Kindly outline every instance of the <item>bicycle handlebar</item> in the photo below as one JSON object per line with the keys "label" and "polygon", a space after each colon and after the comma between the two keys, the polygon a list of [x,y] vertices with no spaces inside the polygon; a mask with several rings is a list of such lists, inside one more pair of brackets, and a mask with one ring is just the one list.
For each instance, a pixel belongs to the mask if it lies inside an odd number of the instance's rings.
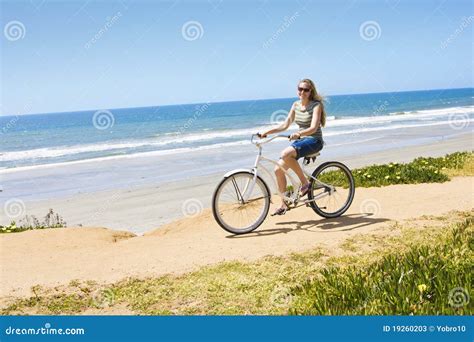
{"label": "bicycle handlebar", "polygon": [[255,141],[254,140],[255,137],[259,137],[260,139],[265,139],[266,138],[260,138],[260,133],[259,135],[258,133],[256,134],[252,134],[251,138],[251,142],[252,144],[256,144],[261,145],[269,142],[277,138],[285,138],[289,139],[290,137],[290,135],[275,135],[272,137],[267,139],[268,140],[260,141],[257,142]]}

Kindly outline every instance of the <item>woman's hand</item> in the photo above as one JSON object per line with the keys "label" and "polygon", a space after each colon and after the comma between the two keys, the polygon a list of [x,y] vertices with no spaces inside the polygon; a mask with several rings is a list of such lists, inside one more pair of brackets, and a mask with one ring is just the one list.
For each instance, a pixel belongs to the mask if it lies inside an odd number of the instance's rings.
{"label": "woman's hand", "polygon": [[301,138],[301,134],[298,132],[294,132],[296,133],[292,133],[290,136],[290,140],[297,140]]}
{"label": "woman's hand", "polygon": [[263,133],[257,133],[257,136],[260,138],[266,138],[267,137],[267,133],[265,132]]}

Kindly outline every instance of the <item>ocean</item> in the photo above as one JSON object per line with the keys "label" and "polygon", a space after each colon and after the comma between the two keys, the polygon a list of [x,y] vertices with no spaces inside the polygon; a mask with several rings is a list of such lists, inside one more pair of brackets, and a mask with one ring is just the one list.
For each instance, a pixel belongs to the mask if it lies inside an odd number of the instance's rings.
{"label": "ocean", "polygon": [[[249,144],[250,135],[282,121],[296,98],[276,99],[194,104],[119,109],[106,109],[75,112],[9,116],[0,116],[0,169],[32,167],[48,164],[61,164],[89,160],[100,160],[153,154],[155,156],[214,149],[234,149],[241,145]],[[352,134],[366,135],[366,133],[423,126],[450,124],[455,130],[460,127],[465,130],[472,123],[474,116],[474,88],[466,88],[330,96],[326,98],[327,123],[322,134],[333,143],[344,140],[344,135]]]}

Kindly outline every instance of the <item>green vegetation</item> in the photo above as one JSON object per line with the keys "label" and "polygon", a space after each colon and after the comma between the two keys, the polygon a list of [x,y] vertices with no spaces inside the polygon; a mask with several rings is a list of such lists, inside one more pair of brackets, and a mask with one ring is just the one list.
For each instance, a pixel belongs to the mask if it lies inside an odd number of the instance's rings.
{"label": "green vegetation", "polygon": [[362,268],[355,266],[346,267],[336,266],[327,268],[321,271],[321,277],[307,282],[293,292],[296,299],[290,311],[291,314],[316,315],[385,315],[402,314],[439,315],[472,314],[472,303],[469,303],[469,293],[472,293],[472,267],[474,238],[473,217],[469,217],[449,231],[446,237],[437,241],[433,244],[415,245],[403,253],[392,253],[385,256],[380,260]]}
{"label": "green vegetation", "polygon": [[[474,176],[474,152],[456,152],[438,158],[424,157],[420,157],[407,164],[397,163],[393,163],[378,165],[373,165],[352,170],[356,187],[377,187],[395,184],[408,184],[423,183],[444,182],[450,180],[450,177],[461,176]],[[21,232],[34,229],[61,228],[66,227],[66,223],[61,216],[60,216],[50,208],[42,223],[34,216],[27,215],[22,219],[18,226],[14,220],[7,226],[0,225],[0,233],[8,233]],[[347,180],[344,174],[339,171],[328,171],[319,176],[320,181],[326,182],[344,187],[348,186]],[[289,197],[294,190],[292,185],[287,185],[287,194]]]}
{"label": "green vegetation", "polygon": [[457,302],[450,302],[449,292],[459,287],[472,294],[472,277],[469,269],[473,254],[473,211],[467,212],[455,212],[443,217],[428,217],[394,224],[390,227],[367,234],[359,234],[344,242],[337,251],[317,249],[279,257],[269,256],[254,262],[226,262],[206,267],[179,276],[167,275],[156,278],[128,279],[106,286],[91,282],[72,281],[67,287],[53,289],[33,288],[34,296],[13,301],[1,310],[0,314],[62,314],[126,312],[132,314],[270,314],[384,314],[472,314],[472,303],[459,306],[459,294],[454,298]]}
{"label": "green vegetation", "polygon": [[66,223],[63,219],[58,213],[54,213],[53,209],[49,209],[42,222],[33,215],[27,215],[22,219],[20,221],[18,227],[15,221],[13,221],[7,226],[0,225],[0,233],[13,233],[36,229],[61,228],[66,227]]}
{"label": "green vegetation", "polygon": [[[131,278],[109,285],[102,285],[91,281],[85,282],[73,281],[67,286],[49,289],[36,286],[32,288],[33,296],[12,300],[0,310],[1,315],[22,314],[65,314],[126,312],[132,314],[205,314],[209,315],[236,314],[304,314],[345,315],[349,314],[430,315],[473,315],[472,286],[472,266],[474,243],[474,211],[452,213],[442,217],[423,217],[417,220],[393,223],[391,227],[346,239],[337,251],[318,249],[279,257],[269,256],[254,262],[226,262],[206,267],[179,276],[173,275],[141,279]],[[455,176],[474,176],[474,152],[458,152],[438,158],[418,158],[407,164],[392,163],[383,165],[375,165],[353,170],[356,185],[362,187],[435,182],[444,182]],[[17,228],[14,221],[9,227],[0,226],[0,233],[37,229],[65,227],[66,223],[51,208],[42,223],[33,216],[27,216]],[[337,181],[338,174],[329,172],[322,176]]]}
{"label": "green vegetation", "polygon": [[[445,155],[444,157],[432,158],[419,157],[408,163],[393,163],[378,165],[373,165],[352,170],[355,181],[356,187],[377,187],[395,184],[409,184],[443,182],[450,180],[450,177],[457,176],[474,176],[474,152],[456,152],[454,153]],[[338,185],[337,179],[341,179],[341,186],[346,183],[341,172],[329,171],[320,176],[320,180],[324,182],[331,182]]]}

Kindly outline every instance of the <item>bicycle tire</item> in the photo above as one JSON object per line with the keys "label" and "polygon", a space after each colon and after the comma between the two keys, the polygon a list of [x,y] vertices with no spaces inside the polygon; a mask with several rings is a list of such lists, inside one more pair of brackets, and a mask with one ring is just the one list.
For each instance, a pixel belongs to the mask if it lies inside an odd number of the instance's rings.
{"label": "bicycle tire", "polygon": [[230,179],[228,178],[238,175],[248,175],[252,178],[256,175],[251,172],[239,171],[221,180],[217,186],[213,194],[212,203],[212,209],[214,218],[221,228],[233,234],[237,235],[250,233],[259,227],[264,221],[268,214],[270,206],[270,200],[271,194],[269,190],[267,185],[260,176],[257,176],[257,183],[259,182],[263,187],[260,188],[265,192],[264,196],[265,202],[262,215],[252,224],[248,227],[241,229],[233,227],[223,220],[221,216],[218,212],[218,204],[217,202],[219,198],[220,192],[225,183]]}
{"label": "bicycle tire", "polygon": [[[352,203],[355,193],[355,182],[352,173],[348,167],[340,162],[334,161],[330,161],[324,163],[320,165],[313,171],[312,176],[317,179],[321,172],[330,167],[334,167],[338,168],[344,172],[347,177],[349,181],[349,195],[345,203],[340,209],[333,213],[329,213],[320,208],[316,202],[317,201],[311,201],[310,205],[315,212],[319,215],[326,218],[333,218],[341,216],[342,214],[346,212]],[[315,182],[313,178],[311,178],[310,183],[310,189],[308,193],[308,200],[314,200],[314,184]]]}

